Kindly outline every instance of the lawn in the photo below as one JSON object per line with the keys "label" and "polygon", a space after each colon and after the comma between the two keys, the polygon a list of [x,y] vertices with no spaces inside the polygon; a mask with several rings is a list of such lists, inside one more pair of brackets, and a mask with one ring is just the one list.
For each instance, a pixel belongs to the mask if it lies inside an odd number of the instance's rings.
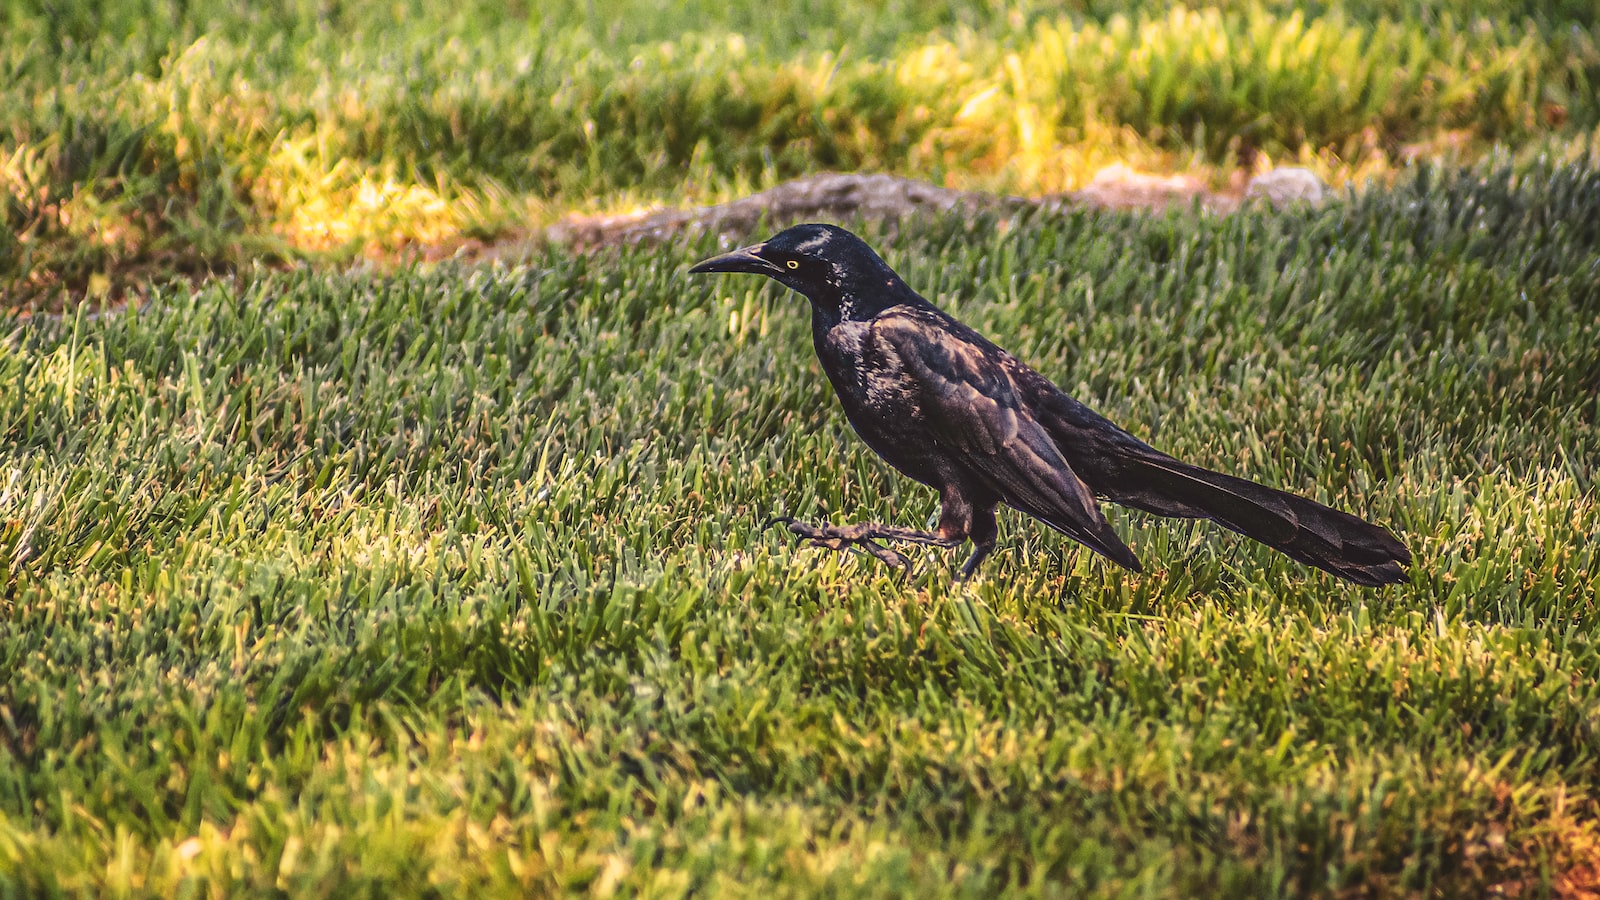
{"label": "lawn", "polygon": [[517,266],[259,274],[161,294],[136,313],[18,323],[0,354],[8,590],[0,606],[0,872],[14,891],[380,891],[588,889],[989,893],[1000,887],[1167,895],[1538,888],[1592,875],[1597,741],[1595,479],[1600,458],[1600,174],[1567,168],[1521,174],[1437,175],[1316,211],[1164,215],[1074,213],[1013,223],[929,221],[879,242],[909,280],[1114,418],[1180,455],[1302,491],[1391,525],[1417,553],[1412,583],[1376,592],[1343,584],[1210,526],[1118,515],[1149,572],[1121,572],[1019,515],[1004,518],[1002,548],[974,584],[951,586],[956,557],[929,551],[910,581],[869,559],[800,548],[759,524],[772,512],[919,523],[935,509],[929,492],[891,473],[850,435],[810,355],[803,301],[752,281],[705,283],[682,274],[711,244],[540,256]]}
{"label": "lawn", "polygon": [[[881,464],[849,430],[812,355],[804,301],[756,278],[688,278],[687,265],[718,250],[712,236],[587,251],[543,244],[491,265],[409,262],[391,246],[374,261],[308,244],[287,223],[333,221],[270,184],[390,189],[398,248],[473,233],[603,204],[724,196],[831,165],[914,174],[935,149],[950,183],[1041,192],[1076,183],[1072,161],[1126,146],[1071,140],[1061,91],[1049,146],[952,154],[923,135],[879,156],[837,156],[769,141],[759,104],[733,139],[696,136],[686,157],[634,155],[613,135],[547,176],[465,139],[425,153],[414,112],[439,109],[441,133],[520,140],[514,111],[566,113],[460,60],[533,57],[523,77],[582,92],[586,68],[672,50],[644,14],[610,3],[453,10],[431,35],[406,26],[409,7],[269,5],[251,16],[202,4],[172,32],[118,44],[103,35],[167,8],[153,1],[77,18],[12,7],[6,73],[60,84],[0,113],[1,161],[73,202],[10,207],[13,274],[61,314],[9,319],[0,352],[0,818],[0,895],[654,895],[994,896],[1577,895],[1600,888],[1600,550],[1600,185],[1594,96],[1571,95],[1561,123],[1453,113],[1409,128],[1363,111],[1377,148],[1347,156],[1337,138],[1279,135],[1253,150],[1375,180],[1317,208],[1044,213],[857,225],[911,284],[1131,431],[1180,457],[1303,493],[1390,526],[1416,554],[1409,584],[1355,588],[1216,527],[1108,509],[1147,571],[1121,571],[1022,515],[1003,514],[1000,549],[970,584],[951,583],[963,554],[918,548],[915,574],[804,546],[761,524],[773,514],[922,526],[937,498]],[[722,53],[715,76],[760,92],[852,40],[856,57],[825,82],[839,109],[913,110],[872,93],[881,69],[942,40],[971,60],[1037,51],[1052,28],[1102,39],[1167,12],[941,7],[813,3],[779,8],[769,32],[752,6],[698,4],[660,27],[722,46],[745,24],[747,57]],[[1503,44],[1538,61],[1537,105],[1595,73],[1590,7],[1501,3],[1485,27],[1440,5],[1352,4],[1296,16],[1272,3],[1193,13],[1237,31],[1252,21],[1405,36],[1433,21],[1466,48]],[[1224,179],[1245,141],[1128,123],[1149,161],[1192,162]],[[638,112],[678,95],[738,101],[683,63],[591,84],[644,91]],[[1467,158],[1405,167],[1397,146],[1459,130]],[[271,182],[271,156],[293,146],[338,177]],[[151,125],[131,96],[152,90],[200,112]],[[120,147],[123,169],[72,169],[70,147]],[[137,304],[98,312],[79,303],[99,275]],[[145,222],[129,257],[88,240],[121,222]],[[48,73],[50,59],[82,68],[84,88]],[[75,202],[108,217],[73,233]],[[853,134],[892,137],[898,118]]]}

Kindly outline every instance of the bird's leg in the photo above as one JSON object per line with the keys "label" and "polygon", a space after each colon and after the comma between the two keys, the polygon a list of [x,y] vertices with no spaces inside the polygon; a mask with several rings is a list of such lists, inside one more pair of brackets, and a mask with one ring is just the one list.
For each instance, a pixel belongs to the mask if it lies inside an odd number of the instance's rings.
{"label": "bird's leg", "polygon": [[814,525],[781,515],[768,521],[767,525],[782,524],[793,534],[809,541],[815,546],[836,550],[858,547],[886,564],[909,569],[911,564],[902,554],[881,545],[876,541],[903,541],[942,547],[954,547],[961,543],[962,538],[947,538],[935,533],[872,523],[861,523],[849,525],[835,525],[828,523]]}
{"label": "bird's leg", "polygon": [[963,581],[972,576],[980,565],[995,549],[994,543],[977,544],[971,554],[961,568],[956,578],[957,581]]}
{"label": "bird's leg", "polygon": [[[956,581],[963,581],[972,576],[984,560],[994,551],[998,537],[998,527],[993,505],[972,507],[968,512],[960,530],[967,534],[974,543],[974,550],[962,567],[956,577]],[[947,511],[955,504],[946,503]],[[942,523],[941,530],[945,530]]]}

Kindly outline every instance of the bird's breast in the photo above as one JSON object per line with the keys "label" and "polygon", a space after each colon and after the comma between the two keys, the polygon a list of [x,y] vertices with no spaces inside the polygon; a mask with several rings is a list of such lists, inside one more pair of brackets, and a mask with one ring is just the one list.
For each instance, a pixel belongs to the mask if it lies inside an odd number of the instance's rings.
{"label": "bird's breast", "polygon": [[921,417],[916,405],[916,385],[907,372],[903,361],[889,348],[871,339],[870,323],[842,322],[818,336],[817,351],[824,368],[853,421],[859,416]]}
{"label": "bird's breast", "polygon": [[929,431],[914,380],[894,352],[872,339],[869,324],[845,322],[816,332],[816,349],[822,366],[834,388],[851,427],[878,454],[898,470],[917,481],[939,488],[946,481],[927,457],[936,442]]}

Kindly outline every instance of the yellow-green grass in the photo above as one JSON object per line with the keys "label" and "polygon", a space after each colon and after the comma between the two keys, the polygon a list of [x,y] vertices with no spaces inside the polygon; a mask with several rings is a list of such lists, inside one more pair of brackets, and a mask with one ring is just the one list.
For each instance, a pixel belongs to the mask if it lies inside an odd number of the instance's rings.
{"label": "yellow-green grass", "polygon": [[1223,184],[1238,171],[1286,160],[1311,166],[1337,185],[1385,176],[1414,156],[1469,162],[1490,151],[1594,158],[1600,121],[1600,12],[1583,0],[1551,4],[1350,0],[1309,6],[1268,0],[1204,5],[855,2],[658,4],[632,0],[517,3],[136,1],[112,4],[23,0],[0,14],[0,284],[15,304],[142,291],[146,282],[295,258],[400,252],[547,222],[568,210],[719,200],[799,174],[830,169],[891,172],[957,186],[1037,194],[1076,187],[1112,161],[1160,171],[1191,171]]}
{"label": "yellow-green grass", "polygon": [[930,492],[890,472],[851,434],[811,356],[804,302],[763,281],[687,279],[710,242],[576,254],[550,249],[518,265],[338,272],[249,270],[198,288],[161,288],[136,311],[17,322],[0,346],[0,541],[9,575],[0,603],[0,895],[517,895],[576,891],[662,895],[1271,896],[1333,892],[1469,896],[1593,887],[1600,714],[1595,483],[1600,449],[1600,174],[1548,165],[1520,172],[1431,173],[1318,210],[1150,216],[1080,212],[1016,222],[928,220],[872,237],[909,281],[1117,421],[1181,456],[1314,496],[1391,526],[1417,554],[1410,583],[1377,591],[1344,584],[1211,526],[1114,513],[1148,571],[1123,572],[1022,516],[1005,516],[1001,550],[972,585],[951,586],[957,556],[920,551],[921,574],[908,580],[867,558],[806,549],[760,523],[772,514],[920,524],[936,507]]}

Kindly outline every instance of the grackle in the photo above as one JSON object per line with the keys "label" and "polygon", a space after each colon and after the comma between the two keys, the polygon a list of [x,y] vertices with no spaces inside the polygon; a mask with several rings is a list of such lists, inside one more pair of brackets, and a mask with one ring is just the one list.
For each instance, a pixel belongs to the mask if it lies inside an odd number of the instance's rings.
{"label": "grackle", "polygon": [[876,524],[816,525],[780,518],[793,534],[832,549],[859,548],[890,564],[907,565],[903,556],[877,542],[897,540],[951,548],[970,538],[975,548],[958,575],[968,578],[994,549],[998,534],[995,511],[1000,502],[1032,516],[1130,570],[1141,571],[1140,562],[1103,517],[1096,498],[1165,516],[1209,519],[1300,561],[1361,585],[1402,583],[1411,553],[1387,529],[1299,496],[1185,463],[1152,448],[1058,389],[1050,381],[916,293],[859,237],[834,225],[809,224],[792,227],[767,240],[693,265],[689,272],[740,272],[767,275],[806,297],[811,302],[813,346],[852,426],[872,449],[903,474],[938,491],[942,503],[936,533]]}

